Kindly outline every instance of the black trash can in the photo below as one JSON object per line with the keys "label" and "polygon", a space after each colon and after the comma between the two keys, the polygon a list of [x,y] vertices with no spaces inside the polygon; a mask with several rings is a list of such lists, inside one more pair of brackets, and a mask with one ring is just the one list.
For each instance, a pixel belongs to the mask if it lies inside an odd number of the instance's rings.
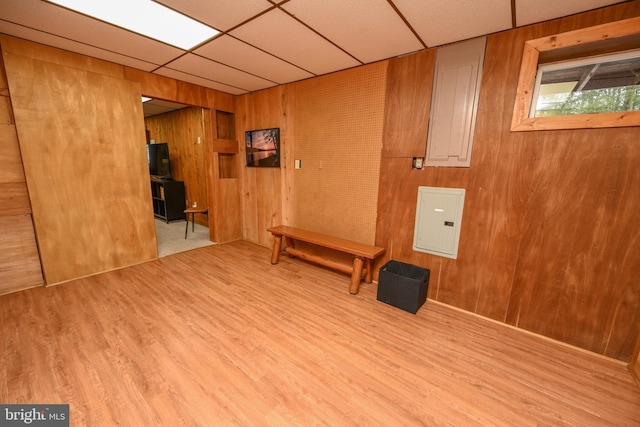
{"label": "black trash can", "polygon": [[413,265],[393,260],[389,260],[385,265],[380,268],[377,295],[377,300],[391,305],[409,312],[415,314],[426,300],[430,274],[430,270]]}

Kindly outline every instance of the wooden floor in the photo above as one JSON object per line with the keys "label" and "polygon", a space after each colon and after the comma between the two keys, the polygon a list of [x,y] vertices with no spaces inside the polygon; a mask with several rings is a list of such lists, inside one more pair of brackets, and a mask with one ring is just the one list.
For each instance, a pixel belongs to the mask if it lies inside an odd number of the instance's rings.
{"label": "wooden floor", "polygon": [[39,288],[0,297],[0,403],[70,403],[72,426],[263,425],[360,425],[393,426],[403,425],[578,426],[638,426],[640,422],[640,391],[623,363],[575,349],[429,301],[414,315],[376,301],[376,284],[363,284],[358,295],[348,293],[349,277],[284,256],[278,265],[270,265],[270,250],[243,241],[196,250],[50,288]]}

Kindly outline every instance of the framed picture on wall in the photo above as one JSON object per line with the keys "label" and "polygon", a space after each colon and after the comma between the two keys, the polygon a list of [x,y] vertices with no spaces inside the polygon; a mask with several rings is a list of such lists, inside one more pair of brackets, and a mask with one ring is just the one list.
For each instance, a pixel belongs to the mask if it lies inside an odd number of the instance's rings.
{"label": "framed picture on wall", "polygon": [[269,128],[267,129],[253,130],[245,132],[246,156],[246,164],[250,167],[280,167],[280,133],[279,128]]}

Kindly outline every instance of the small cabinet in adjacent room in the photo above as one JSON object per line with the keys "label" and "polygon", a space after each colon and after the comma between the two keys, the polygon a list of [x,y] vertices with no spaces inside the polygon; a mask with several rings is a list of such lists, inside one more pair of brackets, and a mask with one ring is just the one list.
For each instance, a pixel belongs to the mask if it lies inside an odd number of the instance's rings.
{"label": "small cabinet in adjacent room", "polygon": [[186,207],[185,191],[184,182],[180,181],[158,180],[151,180],[151,188],[153,205],[153,209],[155,217],[162,219],[168,223],[172,221],[181,220],[185,220],[185,216],[184,211]]}

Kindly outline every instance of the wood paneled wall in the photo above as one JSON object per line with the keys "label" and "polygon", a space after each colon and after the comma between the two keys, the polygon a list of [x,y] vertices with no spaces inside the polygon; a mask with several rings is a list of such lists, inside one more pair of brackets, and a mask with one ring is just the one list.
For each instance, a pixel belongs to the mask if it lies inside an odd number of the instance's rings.
{"label": "wood paneled wall", "polygon": [[384,128],[382,157],[425,157],[426,151],[426,144],[425,135],[427,135],[436,55],[436,49],[426,49],[415,54],[392,59],[388,64],[386,88],[386,100],[384,112]]}
{"label": "wood paneled wall", "polygon": [[[246,168],[242,143],[240,153],[243,184],[243,238],[267,247],[272,246],[272,236],[265,230],[270,226],[282,224],[300,226],[369,243],[375,241],[375,225],[384,106],[387,62],[382,62],[360,68],[240,96],[236,100],[236,130],[238,140],[244,141],[245,130],[279,127],[281,139],[281,168]],[[294,170],[294,159],[302,159],[302,169]]]}
{"label": "wood paneled wall", "polygon": [[144,143],[145,139],[139,84],[123,79],[122,67],[17,39],[3,36],[1,40],[8,82],[45,280],[49,285],[158,258]]}
{"label": "wood paneled wall", "polygon": [[294,171],[295,226],[368,244],[375,243],[380,160],[383,130],[387,61],[376,63],[296,83],[296,100],[294,108],[294,157],[301,160],[303,167]]}
{"label": "wood paneled wall", "polygon": [[[9,46],[13,61],[9,83],[14,82],[17,88],[10,93],[19,106],[20,141],[26,154],[24,159],[40,250],[47,284],[52,284],[156,258],[157,250],[144,148],[144,126],[139,98],[141,94],[207,108],[218,108],[233,113],[234,96],[53,48],[1,35],[3,47]],[[12,121],[2,132],[0,155],[3,176],[11,176],[0,193],[2,213],[11,215],[0,221],[3,243],[0,255],[2,292],[43,283],[31,219],[31,210],[20,159],[15,157],[18,138],[14,135],[8,138],[7,128],[16,131]],[[206,192],[199,188],[197,197],[209,206],[209,217],[216,219],[209,231],[213,241],[217,234],[227,241],[241,238],[239,191],[238,186],[228,191],[219,191],[217,161],[211,161],[213,119],[204,113],[204,154],[194,159],[197,169],[205,169]],[[6,118],[10,105],[4,78],[0,109]],[[68,94],[63,97],[53,93],[54,81],[59,93]],[[31,241],[25,235],[31,228]],[[83,96],[77,96],[77,90],[83,90]]]}
{"label": "wood paneled wall", "polygon": [[637,384],[640,388],[640,338],[639,338],[635,348],[634,354],[633,355],[628,366],[631,373]]}
{"label": "wood paneled wall", "polygon": [[[209,212],[210,220],[210,228],[214,229],[219,242],[227,242],[242,239],[242,189],[240,173],[242,158],[238,153],[245,139],[235,139],[236,117],[235,96],[214,91],[210,91],[210,100],[214,108],[209,116],[205,116],[205,127],[208,131],[208,141],[213,140],[212,144],[207,145],[208,153],[207,157],[208,183],[208,189],[210,200],[210,206],[214,206],[213,213],[211,207]],[[219,118],[226,121],[223,123],[217,123]]]}
{"label": "wood paneled wall", "polygon": [[0,294],[8,293],[44,284],[36,241],[26,183],[6,77],[2,55],[0,55]]}
{"label": "wood paneled wall", "polygon": [[293,115],[292,110],[295,97],[295,89],[293,85],[286,85],[236,97],[236,129],[237,139],[244,142],[245,131],[266,128],[279,127],[281,144],[280,151],[280,168],[268,168],[246,167],[246,152],[244,144],[240,144],[239,161],[242,183],[242,225],[243,239],[265,246],[271,246],[272,236],[266,231],[270,226],[282,224],[293,225]]}
{"label": "wood paneled wall", "polygon": [[[208,201],[206,171],[205,163],[206,149],[205,126],[204,122],[205,112],[203,108],[189,107],[167,113],[145,118],[145,125],[151,138],[158,143],[167,142],[169,147],[172,179],[184,182],[187,203],[187,207],[191,207],[195,201],[198,208],[208,208]],[[195,219],[197,223],[208,227],[208,216],[203,214],[197,214]]]}
{"label": "wood paneled wall", "polygon": [[[430,298],[614,358],[629,361],[640,332],[640,252],[637,248],[640,237],[640,177],[638,173],[640,128],[511,133],[510,126],[524,42],[530,39],[640,15],[640,2],[635,1],[567,18],[489,36],[487,47],[471,168],[426,168],[420,171],[412,170],[410,154],[396,144],[401,136],[387,137],[382,164],[376,245],[388,248],[384,260],[391,258],[431,268]],[[467,190],[458,260],[452,260],[412,251],[417,192],[420,185],[463,188]],[[405,92],[422,89],[419,81],[403,77],[407,73],[433,73],[428,60],[415,66],[407,59],[391,60],[388,81],[399,81]],[[416,106],[406,105],[400,116],[387,114],[388,125],[410,121],[418,110],[425,108],[420,100],[415,100]],[[426,142],[426,129],[417,124],[403,133],[408,147]]]}

